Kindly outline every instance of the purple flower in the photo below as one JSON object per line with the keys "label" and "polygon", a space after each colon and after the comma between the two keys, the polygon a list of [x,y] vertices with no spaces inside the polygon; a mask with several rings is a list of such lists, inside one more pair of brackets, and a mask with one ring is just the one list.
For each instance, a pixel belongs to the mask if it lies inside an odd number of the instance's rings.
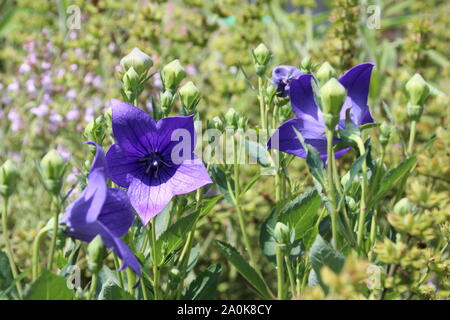
{"label": "purple flower", "polygon": [[114,252],[122,261],[122,265],[119,270],[129,267],[137,274],[141,276],[140,266],[138,261],[132,252],[120,238],[122,236],[127,233],[134,220],[134,216],[133,211],[125,191],[115,188],[108,188],[106,182],[106,173],[105,158],[100,147],[93,142],[86,142],[97,147],[96,155],[90,172],[88,176],[88,184],[80,196],[68,206],[61,222],[68,227],[66,231],[68,235],[76,239],[87,242],[91,241],[98,235],[100,235],[106,247],[111,248]]}
{"label": "purple flower", "polygon": [[[298,139],[294,128],[301,133],[306,143],[311,145],[319,151],[321,158],[325,161],[327,158],[327,142],[325,132],[325,126],[322,112],[315,102],[314,94],[312,88],[311,82],[314,81],[313,76],[309,74],[305,74],[291,81],[290,86],[290,98],[292,107],[296,117],[285,122],[279,127],[269,140],[267,145],[269,149],[276,149],[299,157],[306,158],[306,152]],[[339,80],[342,85],[347,89],[347,96],[340,112],[340,119],[337,129],[342,130],[345,126],[345,119],[347,110],[350,110],[350,119],[357,126],[374,122],[367,104],[371,73],[374,66],[374,63],[363,63],[352,68],[342,75]],[[336,158],[341,156],[350,149],[348,147],[335,152]],[[335,143],[340,142],[336,138]]]}
{"label": "purple flower", "polygon": [[284,97],[288,96],[290,88],[290,83],[292,79],[296,79],[302,74],[300,70],[295,67],[286,65],[281,65],[274,68],[272,74],[272,81],[274,86],[277,90],[277,96]]}
{"label": "purple flower", "polygon": [[112,110],[112,126],[116,144],[112,145],[106,156],[111,179],[117,184],[128,189],[128,195],[133,206],[145,225],[169,203],[174,195],[186,194],[212,182],[203,163],[193,153],[195,145],[195,134],[193,116],[181,117],[169,117],[162,119],[156,123],[146,112],[129,104],[116,100],[111,100]]}

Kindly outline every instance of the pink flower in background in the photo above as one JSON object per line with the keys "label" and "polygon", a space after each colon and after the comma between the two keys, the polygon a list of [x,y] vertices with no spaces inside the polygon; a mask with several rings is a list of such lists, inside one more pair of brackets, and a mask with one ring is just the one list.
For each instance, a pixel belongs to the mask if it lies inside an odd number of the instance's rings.
{"label": "pink flower in background", "polygon": [[70,100],[74,100],[76,98],[77,94],[76,90],[74,89],[70,89],[66,94],[66,98]]}
{"label": "pink flower in background", "polygon": [[29,72],[30,70],[31,72],[31,66],[25,62],[26,63],[24,63],[19,67],[19,71],[18,69],[19,74],[24,74]]}
{"label": "pink flower in background", "polygon": [[72,110],[69,111],[66,115],[66,119],[69,121],[74,121],[79,119],[80,117],[80,113],[78,109],[78,106],[74,105]]}
{"label": "pink flower in background", "polygon": [[37,107],[35,107],[31,108],[30,112],[40,118],[41,118],[47,115],[49,111],[49,109],[48,105],[44,104],[41,104]]}
{"label": "pink flower in background", "polygon": [[22,118],[22,117],[17,111],[15,108],[13,108],[9,111],[8,116],[9,121],[10,119],[11,125],[11,130],[14,132],[16,132],[24,128],[24,124]]}
{"label": "pink flower in background", "polygon": [[7,90],[11,92],[18,92],[20,87],[19,82],[16,78],[14,78],[12,83],[8,85]]}
{"label": "pink flower in background", "polygon": [[56,149],[63,159],[66,161],[70,158],[71,154],[67,148],[59,144],[58,145]]}

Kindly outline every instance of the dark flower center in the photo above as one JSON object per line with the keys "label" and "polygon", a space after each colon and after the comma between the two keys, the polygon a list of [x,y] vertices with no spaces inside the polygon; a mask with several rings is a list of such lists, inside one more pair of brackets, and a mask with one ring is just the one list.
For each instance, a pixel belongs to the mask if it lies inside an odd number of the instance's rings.
{"label": "dark flower center", "polygon": [[157,152],[151,152],[151,153],[140,159],[138,160],[141,162],[145,162],[146,169],[146,173],[153,173],[155,178],[157,178],[159,174],[159,170],[161,166],[165,166],[169,168],[172,166],[168,164],[168,163],[164,161],[161,155]]}

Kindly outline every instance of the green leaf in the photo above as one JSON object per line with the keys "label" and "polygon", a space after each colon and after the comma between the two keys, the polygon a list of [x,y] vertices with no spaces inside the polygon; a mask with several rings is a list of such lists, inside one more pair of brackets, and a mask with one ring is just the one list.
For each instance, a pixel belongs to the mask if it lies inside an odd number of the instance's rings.
{"label": "green leaf", "polygon": [[315,240],[310,250],[310,254],[309,255],[311,264],[316,277],[318,281],[326,291],[326,287],[323,285],[320,274],[321,269],[325,266],[329,267],[333,271],[337,274],[340,272],[344,264],[345,259],[342,253],[333,248],[327,243],[323,239],[320,235],[317,235]]}
{"label": "green leaf", "polygon": [[121,288],[112,280],[107,280],[107,282],[103,283],[102,286],[101,290],[98,296],[98,300],[135,300],[133,296],[132,295]]}
{"label": "green leaf", "polygon": [[[227,184],[227,177],[224,171],[219,167],[215,165],[212,165],[210,169],[210,173],[212,178],[217,186],[218,186],[219,190],[224,196],[226,200],[230,203],[232,203],[232,200],[230,195],[229,194]],[[232,191],[234,192],[234,181],[230,176],[230,182]]]}
{"label": "green leaf", "polygon": [[197,212],[182,218],[172,225],[164,232],[161,235],[157,241],[156,247],[157,251],[156,261],[159,267],[162,265],[168,256],[182,245],[188,233],[191,229],[197,218],[198,214]]}
{"label": "green leaf", "polygon": [[312,227],[315,223],[318,216],[318,210],[320,206],[321,200],[319,195],[316,190],[314,190],[301,195],[300,195],[287,204],[282,210],[280,214],[280,221],[292,227],[295,231],[295,240],[302,239],[305,235],[306,231]]}
{"label": "green leaf", "polygon": [[67,281],[64,277],[56,275],[52,273],[45,269],[42,274],[32,285],[26,295],[24,299],[27,300],[73,300],[73,291],[69,289],[67,285]]}
{"label": "green leaf", "polygon": [[227,259],[238,271],[253,287],[257,292],[262,299],[271,299],[272,296],[264,281],[254,269],[250,265],[238,252],[235,248],[228,244],[227,243],[216,240],[216,242],[220,249],[226,257]]}
{"label": "green leaf", "polygon": [[11,284],[13,280],[13,276],[10,267],[9,260],[5,252],[1,251],[0,252],[0,291],[6,290]]}
{"label": "green leaf", "polygon": [[[156,229],[155,230],[156,234],[156,238],[160,238],[158,237],[165,231],[166,231],[169,225],[170,219],[170,214],[169,212],[170,204],[163,209],[163,211],[158,214],[155,219],[155,225]],[[144,227],[144,235],[145,233],[146,229]]]}
{"label": "green leaf", "polygon": [[205,216],[211,212],[211,211],[215,206],[219,200],[223,198],[223,195],[219,195],[219,196],[212,197],[210,198],[206,198],[201,201],[199,208],[199,218],[201,218]]}
{"label": "green leaf", "polygon": [[211,266],[204,271],[191,282],[188,287],[185,294],[184,293],[183,299],[192,300],[210,300],[215,298],[216,290],[219,280],[222,269],[220,264],[216,264]]}
{"label": "green leaf", "polygon": [[395,186],[400,182],[403,177],[405,177],[416,164],[417,160],[416,156],[412,156],[398,165],[397,167],[391,170],[382,178],[382,182],[379,187],[378,192],[371,198],[369,206],[370,207],[375,204],[384,196]]}
{"label": "green leaf", "polygon": [[259,164],[264,167],[266,167],[270,166],[270,162],[269,160],[267,151],[265,147],[260,143],[253,141],[248,140],[244,140],[244,145],[247,150],[248,150],[249,154],[249,161],[252,160],[256,160],[258,164]]}
{"label": "green leaf", "polygon": [[367,152],[366,152],[355,160],[350,169],[349,176],[349,178],[344,187],[345,194],[350,189],[353,183],[353,181],[359,174],[362,170],[362,165],[365,160],[367,156]]}
{"label": "green leaf", "polygon": [[[277,210],[274,208],[268,218],[264,222],[261,227],[260,240],[260,246],[263,252],[269,261],[276,267],[276,241],[274,235],[274,230],[275,226],[278,221]],[[299,256],[302,252],[300,242],[295,240],[290,252],[290,257],[292,261]]]}

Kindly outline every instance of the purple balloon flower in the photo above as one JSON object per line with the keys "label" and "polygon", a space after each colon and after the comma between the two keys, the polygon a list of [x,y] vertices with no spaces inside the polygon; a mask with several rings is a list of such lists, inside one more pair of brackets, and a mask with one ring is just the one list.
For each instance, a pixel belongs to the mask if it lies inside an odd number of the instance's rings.
{"label": "purple balloon flower", "polygon": [[180,116],[163,118],[156,123],[146,112],[127,103],[112,99],[112,123],[114,136],[116,144],[112,145],[106,156],[111,178],[115,183],[128,189],[128,195],[133,206],[145,225],[169,203],[174,195],[186,194],[212,182],[204,165],[193,153],[195,145],[195,134],[193,116]]}
{"label": "purple balloon flower", "polygon": [[[276,149],[305,159],[307,154],[298,138],[294,128],[301,133],[306,143],[311,145],[318,150],[322,159],[326,162],[327,156],[327,141],[325,133],[325,126],[322,112],[316,104],[311,82],[314,81],[312,74],[304,74],[297,78],[292,80],[290,84],[290,98],[292,107],[294,112],[297,117],[284,122],[275,132],[269,140],[267,145],[269,149]],[[374,66],[374,63],[363,63],[352,68],[342,75],[339,80],[342,85],[347,89],[347,96],[340,112],[340,119],[337,129],[342,130],[345,126],[345,118],[348,109],[351,121],[357,126],[374,122],[367,104],[371,73]],[[335,157],[340,157],[350,149],[348,147],[335,152]],[[335,144],[340,141],[336,137]]]}
{"label": "purple balloon flower", "polygon": [[290,87],[290,80],[298,78],[302,74],[300,70],[293,66],[281,65],[274,68],[272,74],[272,81],[274,86],[277,90],[277,95],[281,97],[287,97],[289,93]]}
{"label": "purple balloon flower", "polygon": [[134,220],[134,213],[125,191],[117,188],[108,188],[106,182],[106,162],[101,148],[93,142],[86,142],[97,147],[96,154],[91,170],[88,176],[88,184],[82,193],[74,202],[70,204],[61,220],[67,227],[66,233],[73,238],[88,242],[92,241],[97,235],[100,235],[105,246],[112,249],[117,256],[123,261],[119,271],[129,267],[138,275],[141,275],[140,265],[137,259],[129,248],[120,238],[127,233]]}

